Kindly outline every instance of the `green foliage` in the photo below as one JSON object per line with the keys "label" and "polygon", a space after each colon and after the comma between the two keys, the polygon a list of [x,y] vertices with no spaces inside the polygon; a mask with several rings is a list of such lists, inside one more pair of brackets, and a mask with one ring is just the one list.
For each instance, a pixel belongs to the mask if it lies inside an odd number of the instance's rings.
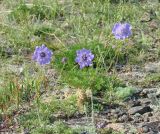
{"label": "green foliage", "polygon": [[[12,75],[3,77],[3,80],[0,86],[0,105],[1,110],[6,112],[6,115],[10,107],[15,107],[18,109],[22,104],[27,103],[33,100],[33,98],[36,99],[39,97],[40,93],[40,88],[44,83],[45,85],[45,81],[44,74],[41,72],[40,72],[37,74],[36,74],[31,78],[29,73],[27,69],[31,69],[28,67],[29,68],[25,67],[27,68],[23,68],[23,75],[25,75],[21,79],[15,75],[12,74]],[[38,69],[37,71],[39,71]],[[33,65],[32,66],[33,68]]]}
{"label": "green foliage", "polygon": [[[110,48],[108,49],[103,46],[104,45],[96,42],[93,42],[89,44],[77,44],[67,49],[62,50],[58,53],[55,56],[54,66],[59,70],[62,80],[70,85],[74,86],[78,88],[88,89],[88,88],[92,89],[95,93],[99,91],[105,90],[109,89],[110,85],[112,82],[114,87],[120,84],[120,82],[116,77],[112,76],[108,76],[104,74],[108,68],[112,66],[112,64],[115,64],[115,59],[116,59],[123,56],[121,54],[117,56],[120,56],[118,57],[115,56],[116,51],[114,49]],[[84,48],[91,50],[92,52],[95,56],[95,58],[93,62],[93,67],[89,67],[82,69],[80,69],[78,65],[75,62],[76,55],[76,51],[81,49]],[[67,58],[67,62],[65,64],[61,61],[63,57],[65,57]]]}
{"label": "green foliage", "polygon": [[20,21],[25,22],[23,21],[29,19],[29,9],[25,4],[21,4],[23,5],[20,5],[15,9],[11,12],[11,15],[10,13],[8,17],[10,18],[8,19],[14,20],[15,18],[17,22],[22,22]]}
{"label": "green foliage", "polygon": [[125,88],[121,87],[117,87],[119,88],[116,88],[115,94],[116,98],[123,100],[127,98],[133,94],[134,92],[135,94],[135,89],[132,87],[123,87]]}
{"label": "green foliage", "polygon": [[62,100],[55,99],[53,98],[51,102],[48,104],[43,103],[40,105],[42,105],[41,109],[42,107],[42,110],[46,110],[47,107],[51,113],[55,113],[62,112],[64,115],[65,116],[69,117],[73,115],[78,109],[77,110],[77,106],[75,102],[76,102],[76,96],[70,96],[69,98]]}
{"label": "green foliage", "polygon": [[35,83],[34,79],[31,83],[26,83],[20,84],[18,81],[14,80],[16,81],[11,81],[3,87],[1,87],[0,92],[1,93],[0,96],[0,105],[3,111],[4,109],[4,112],[8,108],[15,105],[18,107],[21,103],[28,102],[30,101],[31,97],[33,97],[33,93],[35,92]]}
{"label": "green foliage", "polygon": [[79,134],[83,132],[84,131],[79,128],[75,129],[74,129],[67,126],[67,124],[66,124],[61,121],[57,121],[52,125],[47,125],[43,126],[40,128],[36,128],[32,131],[31,132],[35,134],[45,134],[43,133],[48,134],[54,134],[52,133],[57,134]]}
{"label": "green foliage", "polygon": [[[66,125],[61,122],[55,122],[58,120],[72,116],[77,110],[76,101],[76,96],[72,96],[68,98],[63,100],[60,100],[56,99],[53,97],[51,101],[52,102],[47,103],[42,101],[37,105],[38,104],[34,103],[33,107],[30,111],[19,117],[19,121],[23,127],[30,129],[32,133],[50,133],[61,134],[65,133],[72,134],[73,131]],[[65,117],[58,116],[60,117],[53,116],[60,113],[62,113],[63,114],[61,115]]]}
{"label": "green foliage", "polygon": [[46,36],[48,34],[55,32],[55,29],[52,27],[46,26],[48,25],[41,25],[40,27],[36,27],[34,31],[34,35],[37,36]]}
{"label": "green foliage", "polygon": [[47,20],[54,19],[57,13],[57,6],[55,2],[52,8],[52,6],[49,6],[41,4],[36,3],[29,5],[21,3],[21,4],[14,8],[12,12],[10,13],[8,17],[12,20],[16,20],[18,23],[22,23],[26,22],[31,19],[35,18],[40,20],[47,19]]}

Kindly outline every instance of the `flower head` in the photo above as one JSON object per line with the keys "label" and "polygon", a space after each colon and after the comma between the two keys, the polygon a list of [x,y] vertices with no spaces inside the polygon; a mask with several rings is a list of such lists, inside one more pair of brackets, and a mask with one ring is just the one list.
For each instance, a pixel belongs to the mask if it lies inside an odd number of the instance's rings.
{"label": "flower head", "polygon": [[85,67],[92,66],[92,60],[94,59],[94,55],[90,52],[92,51],[82,48],[84,49],[79,50],[76,52],[77,56],[75,60],[75,62],[79,64],[80,65],[80,69],[84,68]]}
{"label": "flower head", "polygon": [[54,53],[50,50],[43,44],[42,46],[36,46],[34,53],[32,57],[32,59],[39,63],[40,65],[49,64],[51,60],[51,58],[53,54]]}
{"label": "flower head", "polygon": [[129,37],[130,35],[131,37],[132,31],[131,30],[132,28],[130,24],[128,23],[116,23],[113,28],[112,31],[112,32],[115,36],[116,39],[121,39],[122,40]]}

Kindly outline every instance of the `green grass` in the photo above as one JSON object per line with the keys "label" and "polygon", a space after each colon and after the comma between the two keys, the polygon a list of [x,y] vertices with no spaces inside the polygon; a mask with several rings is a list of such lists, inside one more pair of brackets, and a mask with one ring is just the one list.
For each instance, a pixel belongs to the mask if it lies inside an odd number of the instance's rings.
{"label": "green grass", "polygon": [[[31,133],[36,134],[42,133],[51,134],[78,134],[85,130],[95,134],[95,127],[92,123],[93,128],[71,128],[60,119],[55,119],[54,123],[50,121],[50,117],[58,112],[63,113],[67,119],[80,111],[77,102],[79,98],[74,94],[71,94],[69,98],[62,100],[57,99],[51,96],[51,102],[44,102],[42,96],[49,91],[62,89],[65,87],[69,87],[73,88],[75,93],[80,89],[84,92],[91,90],[92,95],[84,99],[84,108],[82,113],[92,116],[91,112],[103,110],[103,106],[94,100],[94,98],[102,98],[106,103],[121,101],[131,95],[134,91],[123,82],[118,76],[115,67],[117,65],[142,65],[151,59],[154,60],[158,59],[160,55],[158,49],[151,57],[149,51],[153,46],[155,41],[159,39],[160,31],[157,29],[150,29],[148,23],[142,23],[141,21],[146,13],[148,18],[153,18],[158,22],[160,13],[158,1],[141,2],[138,0],[68,0],[31,0],[26,3],[22,0],[0,0],[0,8],[0,54],[0,115],[11,120],[8,124],[13,126],[13,113],[22,109],[27,105],[29,108],[28,112],[21,114],[17,117],[20,125],[16,131],[22,131],[25,129],[29,129]],[[42,68],[31,61],[31,56],[34,50],[35,46],[39,46],[43,43],[54,52],[51,65]],[[75,62],[76,51],[83,48],[90,49],[95,56],[93,67],[87,68],[80,70],[78,66]],[[133,35],[124,41],[120,41],[115,39],[111,32],[114,24],[123,21],[130,23],[132,26]],[[50,68],[54,69],[58,77],[54,80],[56,87],[50,86],[53,82],[46,76],[47,72]],[[151,76],[147,76],[144,83],[147,84],[159,82],[159,74]],[[64,56],[68,59],[66,64],[62,64],[61,60]],[[154,9],[155,15],[150,11]],[[107,133],[104,129],[103,133]],[[112,133],[109,129],[108,133]]]}

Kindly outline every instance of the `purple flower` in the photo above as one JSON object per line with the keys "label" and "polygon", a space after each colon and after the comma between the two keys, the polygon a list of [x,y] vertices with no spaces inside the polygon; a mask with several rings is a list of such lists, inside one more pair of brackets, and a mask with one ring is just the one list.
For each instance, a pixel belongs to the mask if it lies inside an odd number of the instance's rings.
{"label": "purple flower", "polygon": [[132,31],[131,30],[132,28],[130,24],[128,23],[116,23],[113,28],[112,31],[112,32],[115,36],[116,39],[119,39],[124,40],[124,39],[129,37],[130,35],[131,37]]}
{"label": "purple flower", "polygon": [[82,48],[84,49],[79,50],[76,52],[77,56],[75,60],[75,62],[79,64],[80,65],[80,69],[84,68],[85,67],[92,66],[92,60],[94,59],[94,55],[90,52],[92,51]]}
{"label": "purple flower", "polygon": [[39,63],[40,65],[49,64],[51,60],[51,58],[53,54],[54,53],[50,50],[43,44],[42,46],[36,46],[34,53],[32,57],[32,59]]}

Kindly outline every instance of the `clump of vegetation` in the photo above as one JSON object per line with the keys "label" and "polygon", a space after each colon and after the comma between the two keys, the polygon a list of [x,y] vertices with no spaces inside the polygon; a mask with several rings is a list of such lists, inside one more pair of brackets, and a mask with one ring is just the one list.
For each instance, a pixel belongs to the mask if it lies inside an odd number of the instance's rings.
{"label": "clump of vegetation", "polygon": [[[113,87],[120,86],[121,84],[120,80],[113,76],[106,75],[103,73],[108,71],[111,67],[116,64],[116,59],[123,61],[124,59],[124,55],[122,54],[115,56],[116,50],[110,47],[110,49],[106,49],[103,44],[95,42],[91,42],[93,43],[87,44],[77,44],[66,49],[60,51],[55,54],[55,60],[53,64],[59,71],[63,82],[67,83],[74,86],[75,87],[83,89],[92,89],[94,93],[101,91],[107,91],[110,87],[111,82],[113,85]],[[84,48],[89,49],[94,55],[93,65],[90,67],[86,67],[82,69],[81,70],[79,66],[75,61],[76,53],[79,49],[80,50]],[[63,58],[67,58],[65,62],[62,62]]]}
{"label": "clump of vegetation", "polygon": [[49,20],[55,18],[58,12],[57,5],[56,3],[52,4],[52,6],[50,6],[44,5],[40,3],[28,4],[28,5],[24,3],[21,3],[21,4],[14,8],[14,10],[10,13],[9,18],[11,21],[15,20],[19,23],[26,22],[32,19],[34,19],[45,20],[43,19]]}
{"label": "clump of vegetation", "polygon": [[[30,111],[24,114],[19,117],[19,120],[24,127],[31,130],[32,133],[36,132],[43,133],[44,131],[49,132],[49,131],[53,132],[57,132],[57,133],[62,131],[63,134],[65,130],[59,128],[55,129],[53,129],[55,125],[55,127],[59,127],[63,128],[64,127],[70,131],[72,130],[64,124],[60,124],[63,126],[57,126],[57,120],[61,120],[60,121],[71,116],[73,116],[74,112],[75,114],[77,110],[76,101],[76,97],[74,96],[70,96],[72,97],[63,100],[59,100],[54,98],[52,98],[51,102],[47,103],[42,101],[38,101],[38,106],[36,102],[35,102]],[[32,129],[34,127],[37,129]],[[41,130],[40,128],[39,126],[41,126]]]}
{"label": "clump of vegetation", "polygon": [[126,99],[131,96],[132,96],[133,92],[134,94],[136,90],[132,87],[128,87],[122,88],[124,87],[119,87],[116,89],[115,96],[115,97],[122,100]]}

